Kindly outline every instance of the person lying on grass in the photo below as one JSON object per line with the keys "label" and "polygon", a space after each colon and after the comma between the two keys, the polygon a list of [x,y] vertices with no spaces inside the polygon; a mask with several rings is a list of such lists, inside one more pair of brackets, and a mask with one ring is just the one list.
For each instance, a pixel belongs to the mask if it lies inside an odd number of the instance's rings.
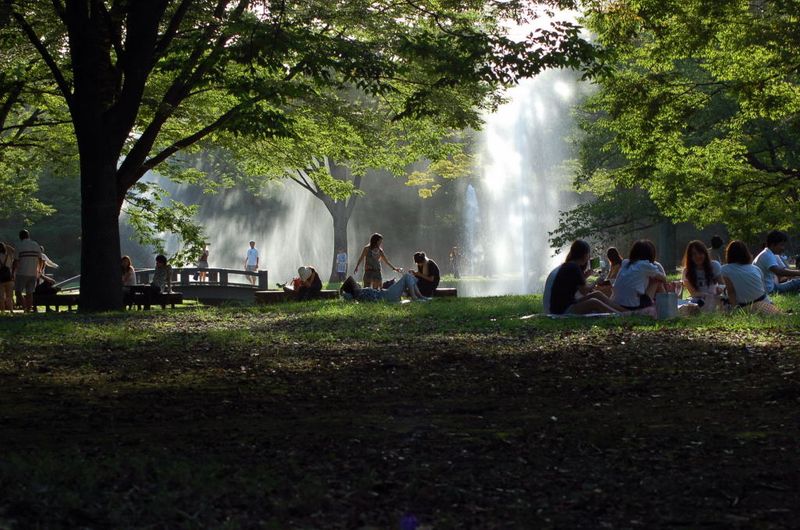
{"label": "person lying on grass", "polygon": [[551,290],[549,304],[550,313],[556,314],[618,313],[626,309],[613,302],[605,295],[586,283],[586,266],[590,259],[590,247],[588,243],[582,240],[575,240],[572,245],[564,263],[559,269],[555,276]]}
{"label": "person lying on grass", "polygon": [[403,294],[407,294],[413,301],[427,301],[431,299],[422,295],[417,286],[417,280],[410,272],[402,275],[400,279],[386,290],[377,289],[369,287],[361,287],[351,275],[345,280],[340,289],[340,293],[343,298],[358,301],[376,301],[399,302]]}

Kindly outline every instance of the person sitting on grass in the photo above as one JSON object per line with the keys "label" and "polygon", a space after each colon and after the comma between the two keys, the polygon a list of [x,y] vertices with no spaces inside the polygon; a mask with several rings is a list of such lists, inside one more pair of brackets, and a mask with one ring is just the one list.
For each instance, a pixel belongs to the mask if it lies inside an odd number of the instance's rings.
{"label": "person sitting on grass", "polygon": [[713,261],[716,261],[721,264],[723,263],[725,251],[723,239],[718,235],[712,236],[710,241],[711,247],[709,250],[710,259]]}
{"label": "person sitting on grass", "polygon": [[417,286],[421,294],[426,297],[432,297],[434,292],[440,283],[440,271],[436,263],[431,259],[427,258],[425,252],[419,251],[414,254],[414,261],[417,266],[417,271],[410,271],[417,278]]}
{"label": "person sitting on grass", "polygon": [[613,284],[619,272],[623,261],[619,250],[615,247],[610,247],[607,250],[606,255],[609,264],[609,268],[608,272],[603,279],[598,281],[595,288],[610,298],[613,291]]}
{"label": "person sitting on grass", "polygon": [[655,248],[651,241],[645,240],[638,240],[632,247],[628,259],[624,260],[614,284],[611,300],[626,309],[633,310],[642,309],[652,306],[656,292],[663,291],[666,278],[662,268],[655,262]]}
{"label": "person sitting on grass", "polygon": [[403,294],[407,294],[413,301],[428,301],[431,299],[422,295],[417,286],[417,281],[413,274],[409,273],[404,273],[401,278],[386,290],[377,289],[368,287],[361,287],[351,275],[343,283],[340,289],[340,293],[343,298],[358,301],[376,301],[399,302]]}
{"label": "person sitting on grass", "polygon": [[707,304],[712,304],[716,307],[718,300],[717,284],[721,281],[721,266],[719,262],[711,259],[709,252],[704,243],[698,240],[693,240],[687,244],[683,259],[682,284],[689,293],[691,302],[701,307]]}
{"label": "person sitting on grass", "polygon": [[721,269],[722,278],[725,284],[730,308],[741,308],[752,311],[767,314],[780,313],[780,310],[775,307],[769,299],[764,284],[763,273],[761,269],[752,263],[752,257],[746,245],[740,241],[731,241],[726,250],[726,263]]}
{"label": "person sitting on grass", "polygon": [[298,277],[293,280],[291,288],[285,284],[277,284],[287,293],[293,295],[296,300],[301,301],[307,301],[318,297],[322,289],[321,279],[314,268],[310,266],[303,266],[298,269]]}
{"label": "person sitting on grass", "polygon": [[588,243],[582,240],[575,240],[572,245],[564,263],[559,269],[554,278],[550,293],[549,306],[550,313],[556,314],[619,313],[625,309],[614,303],[605,295],[586,284],[586,266],[590,259],[590,247]]}
{"label": "person sitting on grass", "polygon": [[764,284],[767,294],[794,292],[800,291],[800,270],[787,268],[780,256],[784,252],[788,236],[781,231],[773,230],[767,236],[766,246],[757,256],[753,262],[762,272],[764,276]]}

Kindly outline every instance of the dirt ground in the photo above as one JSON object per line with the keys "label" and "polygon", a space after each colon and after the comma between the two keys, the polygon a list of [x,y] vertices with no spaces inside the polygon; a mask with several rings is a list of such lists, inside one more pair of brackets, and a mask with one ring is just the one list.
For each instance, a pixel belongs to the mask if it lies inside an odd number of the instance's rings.
{"label": "dirt ground", "polygon": [[682,528],[790,528],[800,526],[800,333],[771,330],[733,333],[685,329],[538,330],[534,328],[427,338],[409,335],[381,343],[357,339],[321,344],[301,339],[279,344],[238,345],[230,349],[200,343],[97,348],[90,352],[50,347],[35,354],[8,347],[0,379],[0,430],[3,450],[0,463],[0,527],[311,528]]}

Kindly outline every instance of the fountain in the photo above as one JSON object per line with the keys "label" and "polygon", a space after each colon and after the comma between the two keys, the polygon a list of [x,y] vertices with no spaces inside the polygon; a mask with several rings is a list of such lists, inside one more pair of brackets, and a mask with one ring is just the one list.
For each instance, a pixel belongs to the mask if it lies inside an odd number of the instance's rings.
{"label": "fountain", "polygon": [[[570,172],[565,163],[574,157],[567,138],[572,132],[571,110],[581,85],[575,72],[550,69],[531,79],[523,80],[507,92],[507,101],[495,113],[485,116],[485,125],[481,134],[480,167],[481,180],[477,193],[482,213],[482,245],[486,253],[486,270],[493,280],[479,293],[485,295],[541,292],[546,275],[563,258],[554,256],[547,234],[557,226],[559,211],[569,207],[574,199],[570,190]],[[523,35],[527,28],[517,28],[511,34]],[[559,17],[569,17],[571,13],[563,12]]]}
{"label": "fountain", "polygon": [[[232,189],[216,195],[203,195],[197,188],[173,183],[155,173],[146,177],[164,187],[175,199],[188,203],[201,205],[198,217],[204,228],[210,249],[209,261],[212,267],[242,269],[249,240],[254,240],[260,253],[260,267],[269,271],[270,283],[284,282],[297,275],[297,267],[314,263],[323,278],[327,278],[332,255],[333,230],[330,216],[323,204],[310,193],[290,180],[267,182],[258,197],[243,189]],[[164,234],[167,252],[174,252],[180,243],[177,239]]]}

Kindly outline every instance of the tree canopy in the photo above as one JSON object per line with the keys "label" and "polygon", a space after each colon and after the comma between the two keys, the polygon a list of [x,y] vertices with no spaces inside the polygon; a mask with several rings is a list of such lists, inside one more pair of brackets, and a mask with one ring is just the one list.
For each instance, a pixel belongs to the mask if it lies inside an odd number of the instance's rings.
{"label": "tree canopy", "polygon": [[662,213],[676,221],[690,221],[700,226],[716,222],[726,223],[734,236],[747,236],[772,228],[787,228],[798,225],[800,191],[800,91],[798,71],[800,64],[800,6],[797,2],[736,0],[666,2],[654,0],[590,2],[586,21],[604,52],[607,63],[598,78],[598,91],[583,108],[591,117],[584,123],[588,144],[594,143],[601,163],[584,164],[582,183],[604,195],[616,187],[644,189]]}
{"label": "tree canopy", "polygon": [[[386,118],[447,114],[449,105],[464,85],[486,87],[486,98],[501,87],[548,67],[577,67],[592,56],[592,49],[574,25],[561,21],[533,31],[528,38],[518,42],[507,37],[502,21],[532,19],[545,8],[574,7],[574,1],[408,1],[164,0],[145,2],[129,0],[2,0],[1,31],[26,44],[27,54],[37,54],[47,69],[52,93],[58,93],[73,126],[80,162],[82,205],[82,274],[93,279],[81,286],[81,307],[86,310],[121,307],[120,277],[114,272],[119,259],[118,214],[129,191],[146,172],[202,140],[226,133],[260,137],[291,136],[295,125],[294,111],[327,89],[356,90],[376,97],[395,96],[398,104],[395,115]],[[467,125],[474,114],[450,113],[453,125]]]}

